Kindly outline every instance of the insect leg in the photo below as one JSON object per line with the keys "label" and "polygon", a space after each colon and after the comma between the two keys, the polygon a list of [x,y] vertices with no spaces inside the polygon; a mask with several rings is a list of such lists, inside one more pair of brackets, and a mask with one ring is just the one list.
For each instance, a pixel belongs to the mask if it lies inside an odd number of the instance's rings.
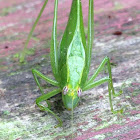
{"label": "insect leg", "polygon": [[[36,82],[37,83],[38,83],[38,81],[36,75],[38,76],[47,82],[55,86],[59,86],[59,83],[58,82],[47,77],[37,70],[36,69],[32,69],[32,71],[34,78]],[[38,85],[39,84],[37,84],[37,85]]]}
{"label": "insect leg", "polygon": [[110,80],[111,87],[113,91],[113,96],[116,97],[120,95],[122,93],[116,94],[114,92],[113,84],[112,80],[112,76],[110,62],[109,57],[105,57],[95,72],[89,80],[89,81],[86,82],[85,86],[86,86],[94,81],[95,79],[99,74],[104,67],[107,62],[108,71],[109,73],[109,77],[111,81]]}
{"label": "insect leg", "polygon": [[24,61],[27,50],[27,47],[30,40],[32,36],[32,34],[41,16],[45,8],[48,1],[49,0],[45,0],[45,1],[39,13],[37,18],[34,23],[30,31],[30,33],[29,33],[26,41],[22,52],[20,55],[20,61],[22,64],[25,60]]}
{"label": "insect leg", "polygon": [[[118,113],[118,112],[122,113],[123,110],[122,109],[120,110],[115,111],[113,110],[112,101],[111,95],[113,95],[115,97],[120,96],[118,95],[122,94],[122,91],[117,94],[115,94],[113,85],[112,78],[111,70],[110,61],[108,57],[105,57],[104,59],[96,71],[93,75],[89,80],[89,82],[88,80],[83,88],[83,90],[91,89],[92,88],[101,84],[105,82],[108,82],[109,98],[111,110],[113,113]],[[98,75],[105,65],[107,63],[108,70],[109,74],[109,77],[108,78],[104,78],[95,82],[93,82]]]}
{"label": "insect leg", "polygon": [[53,73],[56,80],[58,81],[59,77],[58,79],[59,75],[58,77],[58,55],[57,40],[57,14],[58,4],[58,0],[55,0],[54,13],[53,25],[52,32],[51,44],[50,53],[51,64]]}
{"label": "insect leg", "polygon": [[[41,78],[47,82],[55,86],[58,86],[58,82],[55,81],[45,76],[40,72],[34,69],[32,69],[32,73],[36,83],[40,90],[42,94],[46,94],[43,92],[43,90],[38,80],[37,76]],[[46,102],[50,108],[50,105],[48,101],[46,99]]]}
{"label": "insect leg", "polygon": [[62,120],[52,111],[47,107],[46,107],[40,103],[43,101],[45,101],[50,98],[61,92],[61,89],[56,89],[46,94],[44,94],[36,99],[36,103],[39,108],[43,111],[47,111],[56,117],[56,118],[59,122],[58,125],[55,126],[55,129],[57,127],[61,127],[62,125]]}
{"label": "insect leg", "polygon": [[110,80],[110,78],[106,77],[102,79],[94,82],[92,82],[85,86],[82,90],[85,91],[93,88],[102,84],[106,82],[109,82]]}
{"label": "insect leg", "polygon": [[94,33],[94,7],[93,6],[94,2],[93,1],[95,0],[89,0],[89,4],[88,17],[88,45],[86,46],[88,46],[86,50],[87,54],[87,60],[86,58],[87,62],[88,68],[90,67],[91,55],[93,43]]}

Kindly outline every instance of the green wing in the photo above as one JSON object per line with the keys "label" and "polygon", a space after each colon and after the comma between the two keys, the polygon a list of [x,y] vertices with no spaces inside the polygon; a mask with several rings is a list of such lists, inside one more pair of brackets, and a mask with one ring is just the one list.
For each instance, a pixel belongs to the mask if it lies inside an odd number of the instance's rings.
{"label": "green wing", "polygon": [[78,31],[76,30],[79,30],[80,36],[82,43],[84,47],[85,50],[86,48],[86,41],[85,37],[83,21],[82,10],[81,1],[79,0],[73,0],[71,10],[69,17],[68,23],[63,36],[60,44],[59,55],[59,73],[61,76],[61,85],[62,87],[65,86],[65,85],[67,81],[67,59],[66,61],[67,57],[68,49],[73,40],[74,37],[76,32]]}

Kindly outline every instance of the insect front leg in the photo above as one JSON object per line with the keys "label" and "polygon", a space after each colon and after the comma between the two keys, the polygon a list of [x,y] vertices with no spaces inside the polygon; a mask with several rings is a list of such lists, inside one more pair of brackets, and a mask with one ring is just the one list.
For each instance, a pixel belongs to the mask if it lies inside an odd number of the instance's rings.
{"label": "insect front leg", "polygon": [[54,127],[56,128],[57,127],[61,127],[62,125],[62,120],[52,111],[47,107],[46,107],[40,103],[43,101],[45,101],[50,98],[61,92],[61,89],[58,88],[58,89],[52,91],[37,98],[36,101],[37,106],[43,111],[48,111],[49,112],[56,117],[56,118],[59,122],[59,124]]}
{"label": "insect front leg", "polygon": [[[112,77],[111,68],[110,61],[108,57],[105,57],[104,59],[96,71],[93,75],[89,80],[89,82],[88,80],[83,88],[83,90],[87,90],[99,85],[104,84],[102,83],[108,82],[109,98],[111,110],[114,114],[116,113],[120,113],[118,112],[122,113],[123,111],[123,109],[115,111],[114,111],[112,103],[112,96],[111,98],[112,94],[114,97],[120,96],[118,95],[122,94],[122,91],[117,94],[115,94],[113,84]],[[105,65],[107,63],[108,70],[109,76],[109,77],[104,78],[100,80],[94,82],[95,79],[101,71]]]}
{"label": "insect front leg", "polygon": [[[51,78],[49,78],[45,76],[40,72],[35,69],[32,69],[32,73],[34,77],[36,83],[40,90],[42,94],[46,94],[43,92],[43,90],[38,80],[37,76],[41,78],[47,82],[55,86],[58,86],[58,82],[55,81],[50,79]],[[49,108],[50,108],[50,105],[48,101],[46,99],[46,102]]]}
{"label": "insect front leg", "polygon": [[47,82],[55,86],[59,86],[59,83],[58,82],[47,77],[37,70],[36,69],[32,69],[32,73],[36,82],[40,89],[41,91],[42,89],[37,78],[37,76],[41,78]]}
{"label": "insect front leg", "polygon": [[[32,69],[32,72],[37,85],[38,85],[39,88],[42,94],[42,96],[41,96],[36,99],[36,103],[39,108],[44,111],[47,111],[54,115],[59,122],[59,124],[55,127],[62,126],[62,122],[60,118],[53,112],[50,110],[50,105],[47,99],[48,99],[61,92],[61,90],[59,89],[54,90],[46,94],[44,93],[42,88],[39,82],[38,77],[42,78],[42,79],[51,84],[55,86],[59,86],[59,83],[58,82],[51,79],[45,76],[40,72],[34,69]],[[46,102],[48,106],[49,107],[45,107],[45,106],[39,103],[43,101],[47,101]]]}

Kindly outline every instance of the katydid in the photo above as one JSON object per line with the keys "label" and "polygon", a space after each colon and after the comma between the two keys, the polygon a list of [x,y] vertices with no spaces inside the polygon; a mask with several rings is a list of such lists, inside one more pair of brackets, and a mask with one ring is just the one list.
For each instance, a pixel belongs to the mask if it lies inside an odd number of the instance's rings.
{"label": "katydid", "polygon": [[[35,81],[40,90],[42,95],[36,99],[36,103],[39,108],[44,111],[47,111],[54,115],[59,122],[58,126],[62,126],[62,121],[54,112],[50,110],[50,106],[44,106],[41,102],[45,101],[48,105],[48,99],[56,95],[57,94],[62,93],[62,100],[64,105],[67,110],[73,110],[77,106],[80,99],[81,94],[85,91],[93,88],[106,82],[108,83],[109,99],[111,110],[114,114],[119,112],[122,113],[123,111],[122,109],[114,111],[112,103],[112,95],[116,97],[122,93],[115,94],[113,86],[112,78],[110,61],[108,57],[105,57],[100,65],[91,78],[88,81],[88,76],[91,60],[91,55],[93,43],[93,39],[94,33],[93,34],[94,27],[93,2],[93,0],[89,0],[88,27],[88,35],[87,44],[85,36],[83,20],[81,0],[73,0],[72,3],[71,10],[66,28],[59,47],[57,47],[57,16],[58,0],[55,0],[54,11],[54,16],[52,34],[51,44],[50,55],[52,70],[55,80],[53,80],[44,75],[40,72],[34,69],[32,71]],[[42,79],[58,88],[52,91],[45,94],[39,82],[38,77],[42,78]],[[109,76],[104,78],[100,80],[95,81],[95,79],[101,71],[106,64],[108,69]],[[36,25],[44,9],[43,9],[46,5],[48,0],[46,0],[33,27],[27,40],[29,40]]]}

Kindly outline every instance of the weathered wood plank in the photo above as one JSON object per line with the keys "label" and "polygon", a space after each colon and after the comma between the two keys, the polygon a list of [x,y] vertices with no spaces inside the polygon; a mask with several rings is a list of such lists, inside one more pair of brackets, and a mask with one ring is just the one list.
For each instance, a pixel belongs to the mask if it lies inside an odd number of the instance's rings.
{"label": "weathered wood plank", "polygon": [[[53,13],[53,1],[49,1],[45,11],[34,33],[34,38],[30,41],[29,48],[35,47],[33,54],[27,57],[27,64],[23,65],[20,65],[17,58],[14,56],[23,48],[24,42],[39,11],[43,3],[43,0],[18,0],[0,0],[0,107],[0,140],[30,139],[53,140],[71,139],[72,130],[71,125],[71,112],[65,110],[61,101],[61,94],[51,99],[50,99],[53,111],[57,113],[63,121],[63,128],[53,128],[57,123],[54,117],[50,114],[42,112],[35,106],[35,100],[40,94],[34,81],[30,69],[35,68],[47,75],[53,77],[50,65],[49,52],[51,32]],[[140,31],[140,11],[139,0],[128,1],[129,0],[99,0],[95,2],[95,37],[90,75],[93,73],[105,56],[111,57],[113,79],[117,92],[123,84],[123,94],[113,100],[114,107],[118,108],[123,106],[125,110],[123,115],[113,115],[110,111],[108,97],[107,84],[98,87],[83,93],[80,104],[74,111],[74,117],[73,128],[74,132],[73,136],[75,140],[104,140],[133,140],[140,139]],[[58,26],[59,41],[65,28],[70,8],[71,0],[61,1],[59,3]],[[85,23],[87,22],[87,16],[88,4],[87,0],[82,0]],[[52,90],[54,87],[47,85],[43,82],[44,87],[47,87],[46,91]],[[102,74],[99,78],[107,74],[103,71]]]}

